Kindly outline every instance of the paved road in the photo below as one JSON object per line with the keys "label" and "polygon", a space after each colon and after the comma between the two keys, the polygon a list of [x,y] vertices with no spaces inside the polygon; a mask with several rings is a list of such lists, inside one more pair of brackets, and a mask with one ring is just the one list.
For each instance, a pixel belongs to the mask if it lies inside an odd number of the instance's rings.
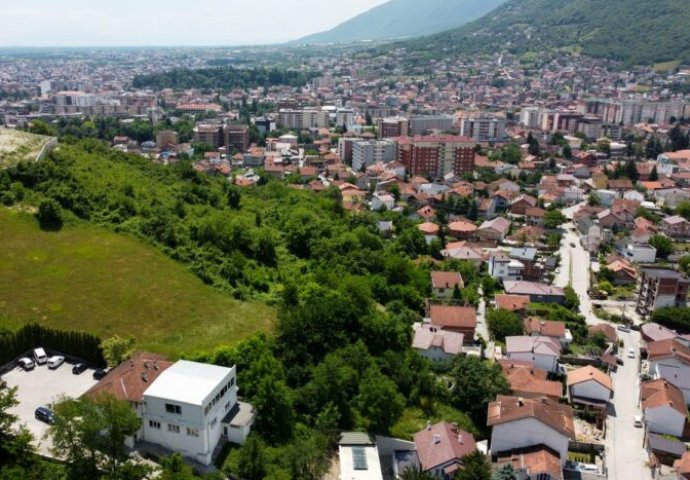
{"label": "paved road", "polygon": [[[625,345],[619,354],[625,358],[628,347],[634,346],[636,350],[636,359],[624,358],[624,365],[619,367],[617,372],[613,374],[614,390],[613,411],[607,419],[606,454],[609,480],[651,480],[651,473],[645,466],[648,456],[643,447],[643,429],[634,427],[632,418],[641,412],[638,406],[639,390],[638,377],[639,347],[640,337],[638,332],[633,331],[628,333],[618,332]],[[590,279],[590,256],[581,245],[577,233],[571,232],[572,224],[565,224],[567,231],[562,241],[560,251],[561,259],[560,272],[554,280],[554,284],[561,287],[571,284],[580,299],[580,310],[589,325],[608,323],[594,316],[592,309],[592,303],[587,293]],[[563,211],[567,217],[571,218],[577,206]]]}
{"label": "paved road", "polygon": [[[640,337],[639,332],[633,331],[629,333],[618,332],[625,345],[625,349],[620,353],[624,357],[624,363],[613,376],[615,394],[614,399],[615,413],[608,416],[607,423],[607,435],[605,440],[607,453],[608,475],[609,480],[651,480],[651,472],[645,465],[648,458],[647,452],[643,447],[643,429],[634,427],[633,422],[633,416],[641,414],[637,400],[639,396],[638,369],[639,363],[639,348]],[[629,346],[634,346],[636,350],[636,359],[627,359],[626,353]]]}

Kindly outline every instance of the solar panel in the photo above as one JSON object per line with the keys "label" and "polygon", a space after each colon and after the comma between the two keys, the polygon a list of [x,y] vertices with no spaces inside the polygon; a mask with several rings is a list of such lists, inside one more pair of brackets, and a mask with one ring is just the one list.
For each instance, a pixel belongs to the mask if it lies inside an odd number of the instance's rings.
{"label": "solar panel", "polygon": [[360,447],[354,447],[352,450],[353,456],[354,470],[368,470],[368,466],[367,461],[365,449]]}

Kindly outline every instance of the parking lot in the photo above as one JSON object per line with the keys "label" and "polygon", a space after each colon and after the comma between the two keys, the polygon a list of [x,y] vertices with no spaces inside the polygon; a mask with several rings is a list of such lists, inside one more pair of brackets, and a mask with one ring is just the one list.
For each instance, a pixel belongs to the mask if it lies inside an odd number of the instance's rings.
{"label": "parking lot", "polygon": [[17,399],[19,404],[8,411],[19,417],[19,422],[25,424],[35,437],[40,453],[49,454],[50,442],[43,437],[48,428],[47,424],[35,419],[35,409],[41,406],[48,406],[63,395],[74,398],[79,397],[98,382],[92,378],[93,369],[88,369],[79,375],[72,374],[72,364],[65,362],[55,370],[51,370],[45,365],[37,365],[32,371],[25,371],[18,367],[2,375],[2,379],[7,382],[8,387],[17,387]]}

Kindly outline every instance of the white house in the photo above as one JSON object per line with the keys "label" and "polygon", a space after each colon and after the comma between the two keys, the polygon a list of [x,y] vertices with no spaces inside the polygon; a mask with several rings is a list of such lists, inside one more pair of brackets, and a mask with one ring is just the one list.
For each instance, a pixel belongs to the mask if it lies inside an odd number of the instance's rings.
{"label": "white house", "polygon": [[688,410],[683,395],[680,390],[669,382],[661,379],[648,382],[642,384],[640,390],[640,399],[645,422],[649,431],[655,433],[672,435],[678,437],[682,437]]}
{"label": "white house", "polygon": [[578,399],[590,402],[592,401],[605,404],[610,400],[613,392],[613,384],[610,376],[592,366],[587,366],[570,371],[567,376],[567,384],[570,397],[573,402],[577,402]]}
{"label": "white house", "polygon": [[575,432],[572,408],[549,398],[531,399],[499,395],[496,401],[489,403],[487,425],[492,427],[491,442],[491,457],[497,457],[508,452],[540,445],[544,445],[558,453],[561,465],[566,464],[569,442],[575,439]]}
{"label": "white house", "polygon": [[371,205],[371,209],[375,211],[380,210],[384,208],[388,210],[392,210],[395,206],[395,200],[393,196],[387,193],[383,192],[377,192],[372,196]]}
{"label": "white house", "polygon": [[415,324],[415,331],[412,346],[422,356],[435,363],[447,363],[451,361],[458,355],[462,353],[462,348],[465,336],[461,333],[446,330],[427,324]]}
{"label": "white house", "polygon": [[347,480],[383,480],[383,475],[377,445],[374,439],[365,433],[350,432],[346,432],[341,435],[339,443],[340,475],[340,479]]}
{"label": "white house", "polygon": [[625,251],[625,256],[629,261],[639,263],[655,263],[656,259],[657,250],[652,246],[648,244],[629,244]]}
{"label": "white house", "polygon": [[252,406],[237,401],[236,369],[181,360],[177,362],[161,374],[144,393],[144,410],[143,417],[144,439],[149,442],[158,444],[168,449],[176,451],[205,465],[211,464],[213,453],[223,435],[232,443],[244,443],[254,418],[254,412]]}
{"label": "white house", "polygon": [[525,267],[523,263],[516,259],[512,259],[505,252],[495,252],[490,255],[488,262],[488,272],[493,278],[502,280],[503,281],[514,281],[522,279],[522,273]]}
{"label": "white house", "polygon": [[558,361],[561,351],[561,346],[558,341],[548,337],[540,336],[510,336],[506,338],[506,356],[509,360],[516,361],[531,362],[536,367],[554,373],[558,371]]}

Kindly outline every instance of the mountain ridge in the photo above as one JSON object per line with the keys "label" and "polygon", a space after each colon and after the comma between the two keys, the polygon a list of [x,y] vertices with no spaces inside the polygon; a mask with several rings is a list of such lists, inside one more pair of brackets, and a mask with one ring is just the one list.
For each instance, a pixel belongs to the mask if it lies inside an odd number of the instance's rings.
{"label": "mountain ridge", "polygon": [[374,40],[396,39],[428,35],[457,27],[478,18],[502,4],[505,0],[390,0],[338,25],[333,29],[304,37],[291,43],[307,44],[320,43],[332,43]]}

